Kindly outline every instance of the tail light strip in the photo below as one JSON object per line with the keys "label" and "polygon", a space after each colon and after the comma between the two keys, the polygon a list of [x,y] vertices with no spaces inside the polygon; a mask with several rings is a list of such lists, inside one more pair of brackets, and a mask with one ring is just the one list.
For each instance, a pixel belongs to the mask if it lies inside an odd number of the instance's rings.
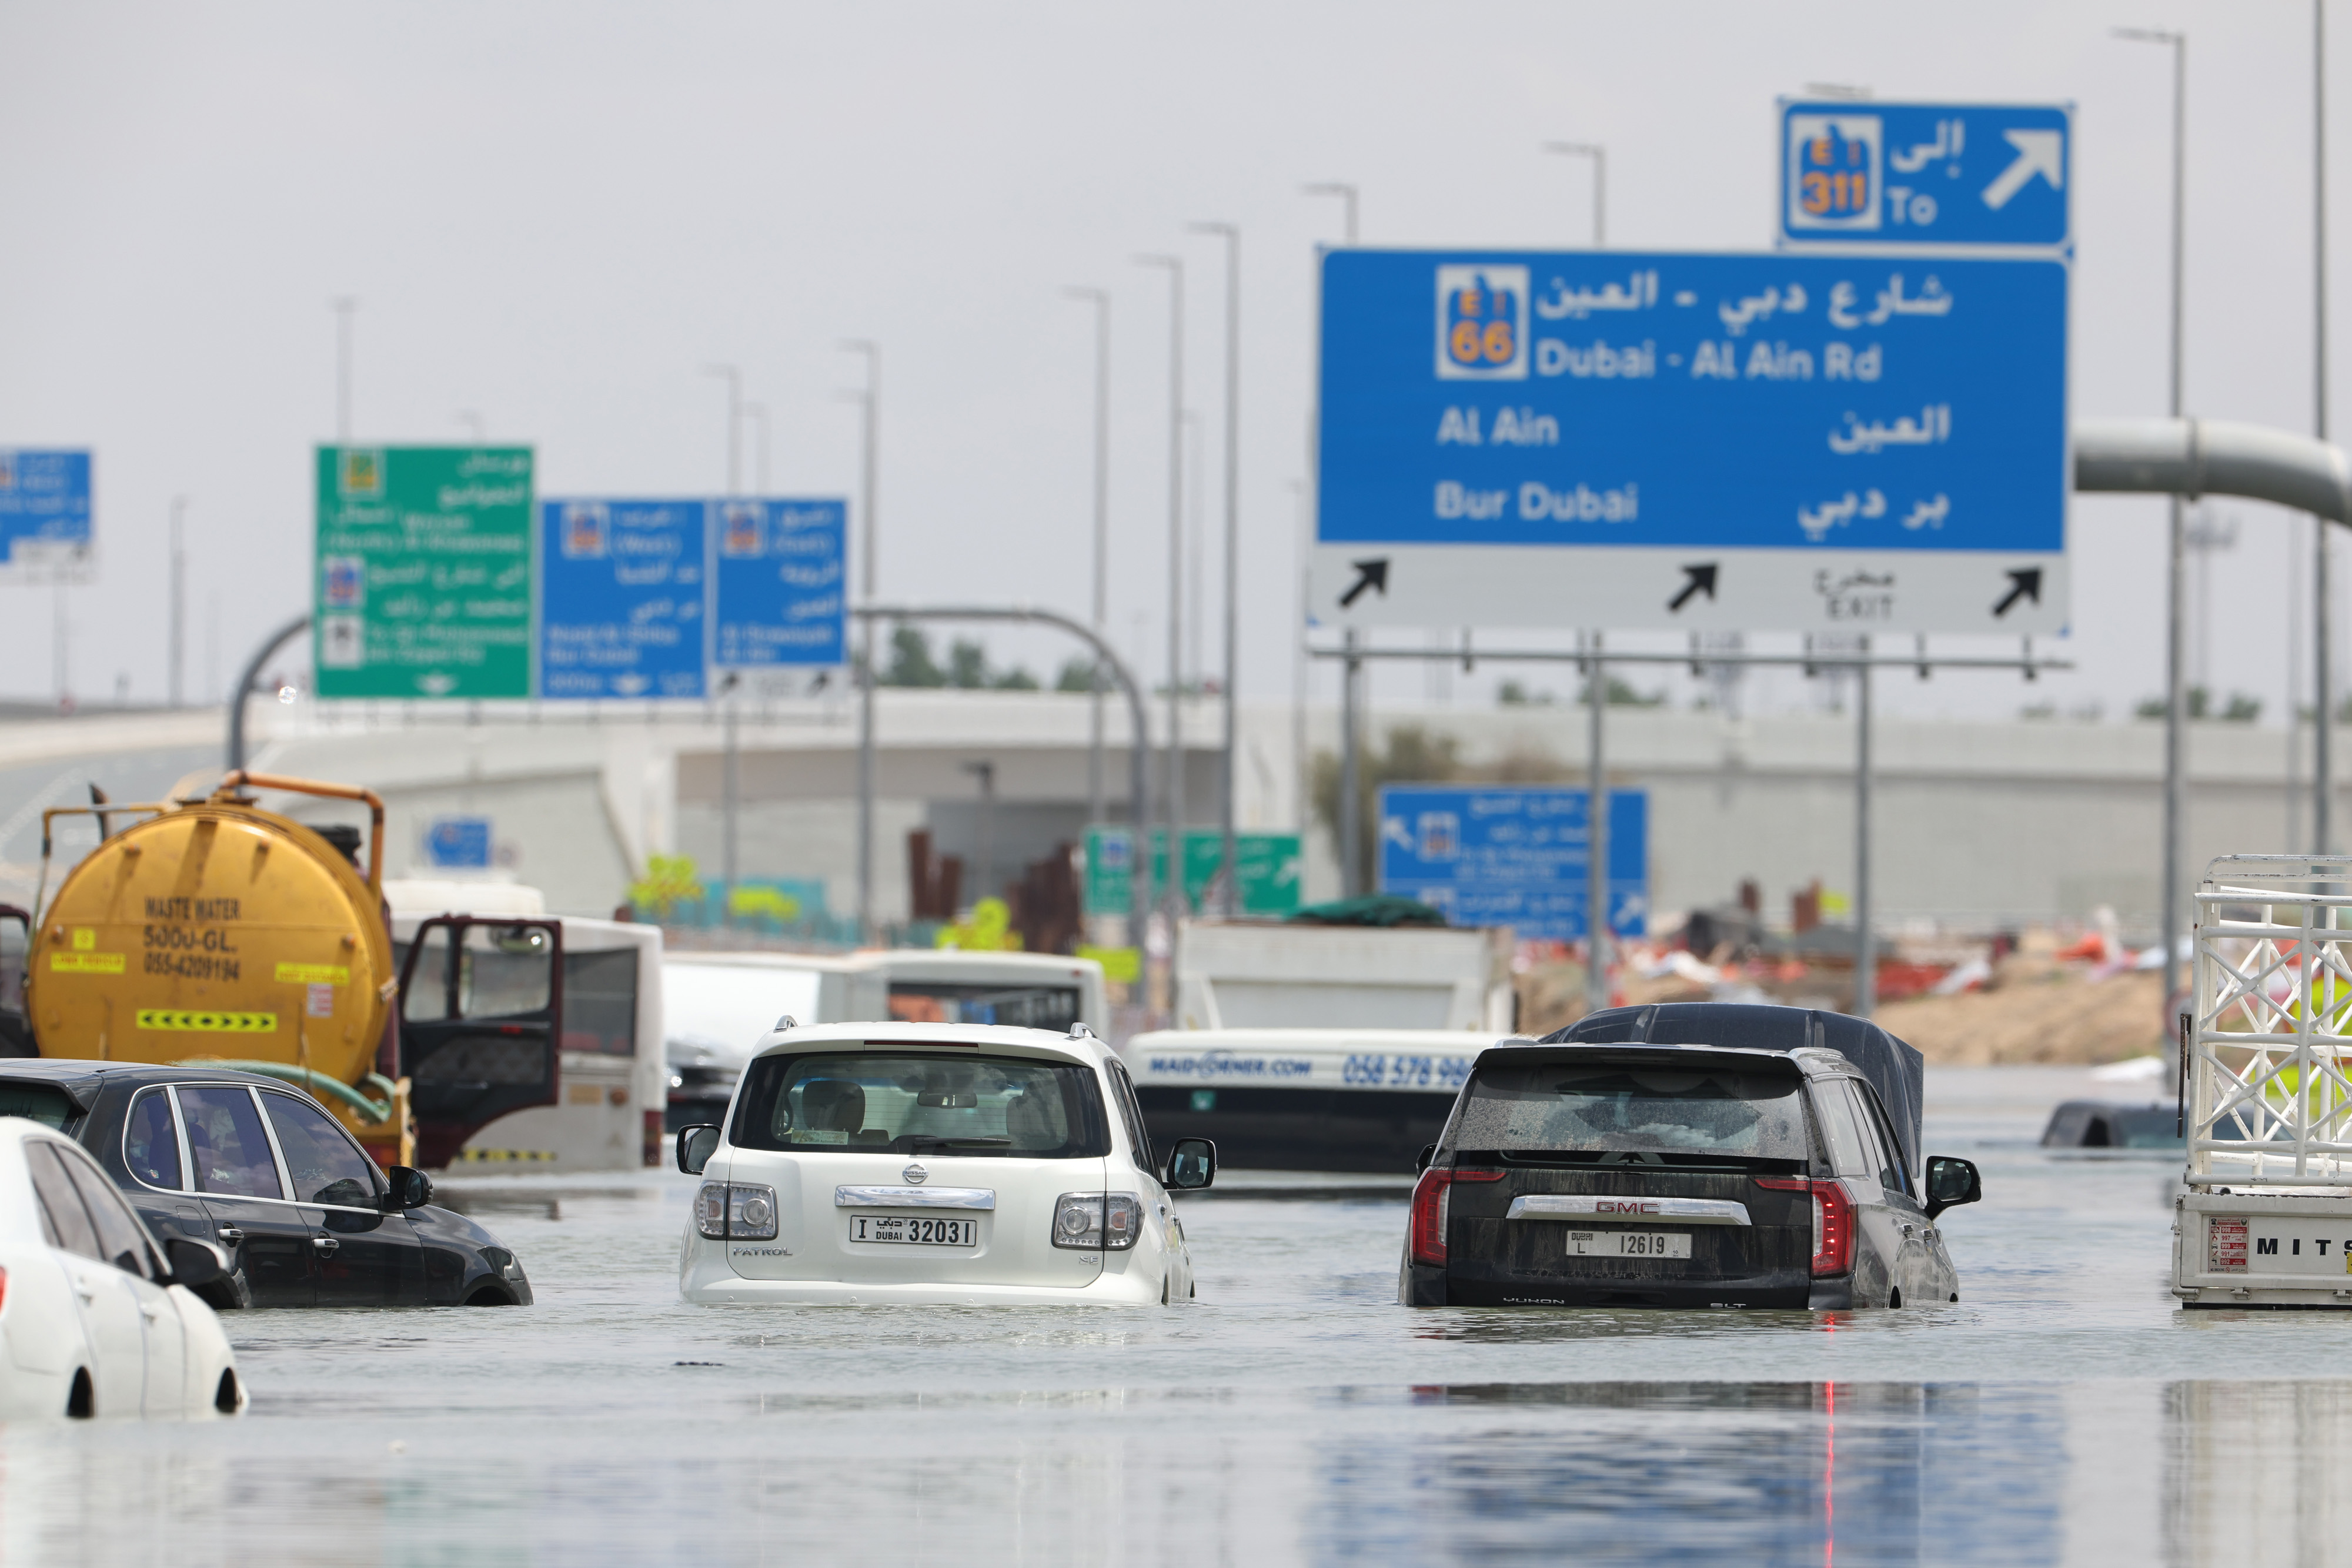
{"label": "tail light strip", "polygon": [[1852,1203],[1839,1181],[1804,1178],[1778,1178],[1757,1176],[1752,1178],[1759,1187],[1809,1194],[1811,1199],[1813,1241],[1811,1271],[1814,1277],[1844,1275],[1852,1270],[1855,1220]]}
{"label": "tail light strip", "polygon": [[1506,1174],[1500,1170],[1445,1169],[1432,1167],[1422,1174],[1412,1196],[1410,1228],[1412,1259],[1415,1263],[1443,1267],[1447,1261],[1446,1232],[1450,1207],[1450,1186],[1458,1182],[1497,1182]]}

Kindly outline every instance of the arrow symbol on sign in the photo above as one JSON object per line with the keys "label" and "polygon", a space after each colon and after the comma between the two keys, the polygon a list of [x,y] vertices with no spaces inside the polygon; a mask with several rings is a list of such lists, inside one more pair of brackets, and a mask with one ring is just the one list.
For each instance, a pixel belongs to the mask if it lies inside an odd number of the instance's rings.
{"label": "arrow symbol on sign", "polygon": [[1717,583],[1719,563],[1711,562],[1699,564],[1685,564],[1683,569],[1686,575],[1686,583],[1666,605],[1670,612],[1677,612],[1696,595],[1702,592],[1712,601],[1717,600]]}
{"label": "arrow symbol on sign", "polygon": [[1359,574],[1358,579],[1338,601],[1341,609],[1349,608],[1369,590],[1376,590],[1385,598],[1387,578],[1390,562],[1387,558],[1356,561],[1351,564]]}
{"label": "arrow symbol on sign", "polygon": [[2036,173],[2043,176],[2053,190],[2063,189],[2063,132],[2055,129],[2004,131],[2005,139],[2018,151],[2018,156],[1981,193],[1988,207],[1999,212]]}
{"label": "arrow symbol on sign", "polygon": [[2002,618],[2021,597],[2029,599],[2035,604],[2039,605],[2042,581],[2042,570],[2037,568],[2011,570],[2007,573],[2012,583],[2010,591],[1993,606],[1991,612],[1995,618]]}

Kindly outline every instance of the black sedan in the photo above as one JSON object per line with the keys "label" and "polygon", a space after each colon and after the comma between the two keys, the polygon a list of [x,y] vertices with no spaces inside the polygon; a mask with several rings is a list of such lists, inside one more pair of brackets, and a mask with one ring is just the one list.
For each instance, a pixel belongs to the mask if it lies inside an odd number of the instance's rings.
{"label": "black sedan", "polygon": [[531,1303],[532,1291],[520,1262],[491,1234],[462,1215],[434,1205],[428,1178],[409,1167],[381,1168],[317,1102],[295,1087],[259,1074],[189,1067],[58,1059],[12,1059],[0,1063],[0,1114],[26,1116],[67,1134],[98,1158],[160,1239],[182,1235],[217,1243],[231,1258],[231,1273],[199,1291],[215,1308],[330,1305],[505,1305]]}
{"label": "black sedan", "polygon": [[1742,1005],[1671,1004],[1601,1011],[1541,1041],[1511,1040],[1481,1053],[1438,1142],[1424,1154],[1399,1276],[1405,1305],[1560,1305],[1824,1309],[1916,1306],[1958,1300],[1958,1278],[1936,1222],[1944,1209],[1979,1198],[1981,1181],[1969,1160],[1919,1155],[1921,1058],[1909,1046],[1861,1019],[1795,1009]]}

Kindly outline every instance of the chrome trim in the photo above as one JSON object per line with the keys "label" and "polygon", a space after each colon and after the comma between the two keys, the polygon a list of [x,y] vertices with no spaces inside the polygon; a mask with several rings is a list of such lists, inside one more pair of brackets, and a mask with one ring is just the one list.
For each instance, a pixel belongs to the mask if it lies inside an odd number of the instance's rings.
{"label": "chrome trim", "polygon": [[1506,1219],[1574,1219],[1591,1223],[1635,1225],[1653,1224],[1753,1226],[1745,1204],[1735,1201],[1685,1198],[1573,1195],[1529,1195],[1514,1198],[1506,1213]]}
{"label": "chrome trim", "polygon": [[[180,1124],[178,1111],[170,1085],[148,1085],[137,1090],[125,1113],[118,1145],[124,1169],[139,1189],[178,1196],[189,1196],[188,1182],[193,1172],[184,1130]],[[131,1169],[128,1151],[128,1132],[132,1114],[141,1100],[150,1094],[161,1094],[173,1124],[175,1141],[179,1151],[183,1185],[180,1188],[163,1188],[146,1181]]]}
{"label": "chrome trim", "polygon": [[247,1086],[247,1092],[252,1096],[257,1113],[261,1119],[267,1139],[272,1151],[281,1186],[282,1200],[299,1202],[299,1196],[291,1182],[290,1171],[279,1145],[277,1131],[269,1117],[268,1107],[257,1088]]}
{"label": "chrome trim", "polygon": [[835,1207],[939,1207],[993,1210],[997,1204],[993,1189],[915,1186],[840,1186],[835,1187]]}

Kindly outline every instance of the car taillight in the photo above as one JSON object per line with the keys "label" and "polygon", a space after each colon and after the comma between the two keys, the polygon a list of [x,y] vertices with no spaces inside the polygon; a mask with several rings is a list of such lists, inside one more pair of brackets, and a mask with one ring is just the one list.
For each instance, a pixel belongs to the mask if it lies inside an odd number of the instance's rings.
{"label": "car taillight", "polygon": [[773,1239],[777,1234],[778,1207],[773,1188],[762,1185],[707,1183],[699,1188],[695,1202],[695,1218],[698,1232],[707,1239]]}
{"label": "car taillight", "polygon": [[1131,1194],[1067,1193],[1057,1199],[1051,1232],[1052,1244],[1060,1249],[1124,1250],[1133,1248],[1141,1229],[1142,1209],[1139,1199]]}
{"label": "car taillight", "polygon": [[0,1268],[0,1308],[5,1308],[6,1289],[6,1272],[5,1268]]}
{"label": "car taillight", "polygon": [[1851,1271],[1855,1222],[1852,1204],[1839,1181],[1804,1178],[1770,1178],[1759,1176],[1753,1178],[1759,1187],[1809,1194],[1811,1200],[1812,1232],[1811,1274],[1816,1277],[1842,1275]]}
{"label": "car taillight", "polygon": [[1458,1182],[1487,1182],[1500,1180],[1505,1173],[1498,1171],[1431,1168],[1423,1173],[1415,1187],[1411,1207],[1410,1233],[1411,1257],[1415,1263],[1443,1267],[1447,1261],[1446,1230],[1450,1209],[1450,1187]]}

